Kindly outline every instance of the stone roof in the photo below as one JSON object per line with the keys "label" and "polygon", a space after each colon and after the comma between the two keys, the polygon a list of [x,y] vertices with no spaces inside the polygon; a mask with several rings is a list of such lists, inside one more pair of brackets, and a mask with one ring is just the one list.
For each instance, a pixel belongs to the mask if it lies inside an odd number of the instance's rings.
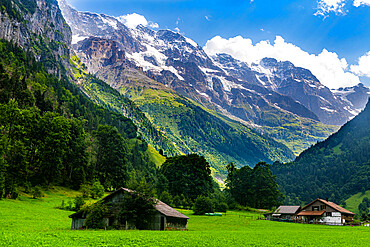
{"label": "stone roof", "polygon": [[296,214],[298,210],[299,211],[301,207],[299,206],[279,206],[274,212],[274,214]]}

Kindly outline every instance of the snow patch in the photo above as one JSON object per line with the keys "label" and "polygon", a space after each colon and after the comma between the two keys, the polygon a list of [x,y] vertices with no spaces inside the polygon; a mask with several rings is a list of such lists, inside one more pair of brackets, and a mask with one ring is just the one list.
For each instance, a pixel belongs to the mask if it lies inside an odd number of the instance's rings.
{"label": "snow patch", "polygon": [[336,112],[336,110],[330,109],[326,107],[321,107],[319,108],[328,112]]}
{"label": "snow patch", "polygon": [[85,40],[85,39],[90,37],[87,36],[73,35],[72,38],[72,44],[76,44],[80,41]]}
{"label": "snow patch", "polygon": [[190,44],[194,47],[197,48],[198,46],[198,44],[196,42],[189,38],[185,37],[186,42]]}
{"label": "snow patch", "polygon": [[260,76],[256,74],[256,77],[259,82],[264,86],[266,85],[266,83],[260,79]]}
{"label": "snow patch", "polygon": [[210,73],[216,73],[221,71],[219,71],[207,68],[201,67],[199,65],[199,69],[205,74]]}
{"label": "snow patch", "polygon": [[111,19],[101,16],[102,15],[99,15],[104,24],[106,24],[110,26],[116,30],[118,30],[118,28],[117,23],[119,21],[113,18]]}

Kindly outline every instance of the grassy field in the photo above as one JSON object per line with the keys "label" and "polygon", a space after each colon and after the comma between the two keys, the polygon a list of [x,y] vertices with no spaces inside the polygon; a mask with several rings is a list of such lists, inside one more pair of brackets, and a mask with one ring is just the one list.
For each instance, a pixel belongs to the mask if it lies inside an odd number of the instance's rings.
{"label": "grassy field", "polygon": [[359,212],[358,207],[360,203],[362,203],[363,198],[368,197],[370,200],[370,190],[369,190],[364,193],[361,193],[361,192],[354,195],[345,201],[347,205],[348,210],[353,211],[351,212],[357,213]]}
{"label": "grassy field", "polygon": [[247,212],[228,212],[226,216],[218,217],[196,216],[185,210],[182,212],[190,217],[187,231],[121,231],[113,230],[109,231],[99,230],[75,231],[70,230],[71,220],[67,217],[72,213],[54,208],[61,204],[61,200],[69,201],[68,196],[75,196],[77,192],[58,189],[52,192],[46,193],[46,197],[39,199],[31,199],[24,195],[17,200],[0,200],[0,246],[276,246],[369,246],[370,240],[370,227],[351,227],[307,225],[273,222],[261,220],[257,220],[259,214]]}

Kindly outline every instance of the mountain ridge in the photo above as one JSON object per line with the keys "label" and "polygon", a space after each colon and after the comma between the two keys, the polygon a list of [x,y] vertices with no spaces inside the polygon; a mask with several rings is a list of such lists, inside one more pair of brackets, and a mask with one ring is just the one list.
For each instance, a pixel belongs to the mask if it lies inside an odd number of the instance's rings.
{"label": "mountain ridge", "polygon": [[[121,38],[115,38],[116,46],[124,56],[127,67],[142,71],[146,76],[159,82],[209,109],[230,117],[255,128],[259,131],[289,146],[297,154],[312,143],[322,140],[334,131],[336,127],[323,125],[317,121],[317,116],[304,106],[289,96],[285,96],[256,84],[251,84],[229,76],[220,68],[216,66],[199,45],[193,41],[179,34],[169,30],[163,30],[155,31],[139,25],[136,29],[130,29],[132,38],[146,48],[134,52],[130,49],[124,49],[125,44]],[[107,68],[104,73],[95,70],[98,66],[102,70],[101,61],[95,65],[91,62],[97,60],[83,48],[85,41],[91,38],[87,38],[72,45],[92,73],[117,88],[128,86],[125,82],[125,78],[131,76],[132,70],[124,69],[120,72],[113,72]],[[96,29],[101,21],[101,15],[96,23],[89,12],[85,17],[82,11],[77,16],[86,23],[93,23],[95,37],[102,39],[110,40],[118,30],[113,28],[109,29],[104,27],[101,33]],[[90,35],[80,28],[78,18],[67,20],[76,33],[84,32],[85,37]],[[64,9],[67,17],[76,11],[67,5]],[[293,131],[293,136],[297,137],[299,144],[291,137],[285,138],[288,133]],[[208,73],[215,74],[215,78],[208,77]],[[116,85],[119,80],[123,85]],[[230,87],[235,84],[237,88]],[[128,70],[129,76],[125,75]],[[113,30],[113,34],[108,30]],[[120,60],[118,64],[123,64]],[[242,85],[247,85],[245,89]],[[260,128],[255,126],[265,126]]]}

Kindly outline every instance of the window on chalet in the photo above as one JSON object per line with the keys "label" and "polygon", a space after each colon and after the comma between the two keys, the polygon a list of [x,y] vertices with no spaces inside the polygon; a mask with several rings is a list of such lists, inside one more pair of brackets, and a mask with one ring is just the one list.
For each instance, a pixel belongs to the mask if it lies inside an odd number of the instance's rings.
{"label": "window on chalet", "polygon": [[326,212],[326,216],[332,216],[332,212]]}
{"label": "window on chalet", "polygon": [[321,205],[320,208],[320,210],[326,209],[326,205]]}
{"label": "window on chalet", "polygon": [[312,209],[312,211],[319,211],[319,206],[313,206]]}

